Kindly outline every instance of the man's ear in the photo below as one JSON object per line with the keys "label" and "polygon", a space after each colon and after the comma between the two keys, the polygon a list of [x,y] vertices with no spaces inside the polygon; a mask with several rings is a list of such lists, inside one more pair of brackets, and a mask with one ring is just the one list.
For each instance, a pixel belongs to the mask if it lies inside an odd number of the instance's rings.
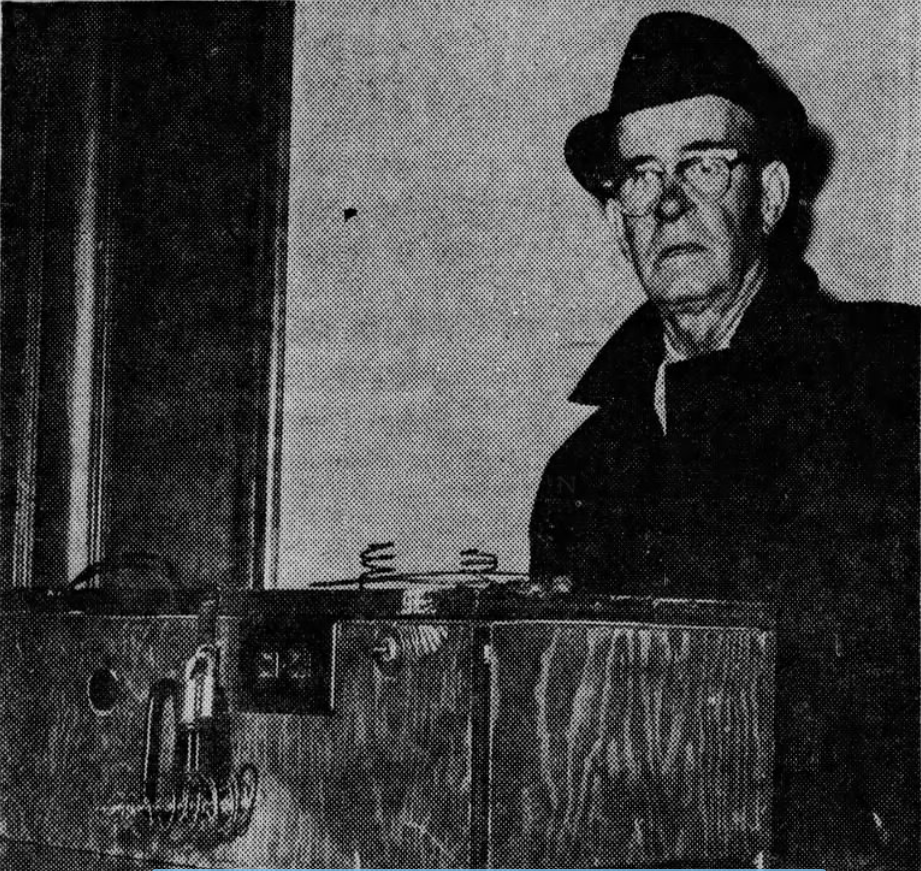
{"label": "man's ear", "polygon": [[761,201],[762,223],[765,235],[771,234],[785,212],[790,197],[790,174],[786,165],[780,161],[769,162],[762,170],[761,179],[762,196]]}
{"label": "man's ear", "polygon": [[630,259],[630,253],[626,237],[623,214],[619,208],[615,204],[613,199],[608,199],[602,202],[602,208],[607,222],[613,236],[623,256],[628,260]]}

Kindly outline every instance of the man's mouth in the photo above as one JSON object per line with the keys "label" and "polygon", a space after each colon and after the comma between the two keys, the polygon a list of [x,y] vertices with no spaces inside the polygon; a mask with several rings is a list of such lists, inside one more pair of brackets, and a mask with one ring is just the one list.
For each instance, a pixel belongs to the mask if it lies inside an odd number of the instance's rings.
{"label": "man's mouth", "polygon": [[657,265],[673,257],[679,257],[704,252],[706,249],[702,244],[689,242],[669,245],[660,250],[656,256],[656,261]]}

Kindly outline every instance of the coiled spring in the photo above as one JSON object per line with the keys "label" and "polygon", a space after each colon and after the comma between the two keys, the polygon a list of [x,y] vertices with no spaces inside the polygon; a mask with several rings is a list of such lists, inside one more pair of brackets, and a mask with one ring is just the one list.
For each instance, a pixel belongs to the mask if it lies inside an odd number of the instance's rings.
{"label": "coiled spring", "polygon": [[476,548],[471,548],[460,551],[460,561],[461,567],[464,572],[482,573],[487,574],[496,572],[498,565],[498,557],[494,554],[482,551]]}
{"label": "coiled spring", "polygon": [[233,840],[247,830],[253,814],[258,786],[258,771],[252,764],[246,764],[227,778],[220,781],[200,772],[185,772],[166,802],[158,796],[154,802],[145,797],[143,811],[149,834],[159,836],[174,844],[202,843],[209,845]]}
{"label": "coiled spring", "polygon": [[360,562],[363,569],[358,578],[359,589],[372,582],[386,580],[408,583],[456,583],[461,576],[490,577],[505,573],[498,573],[498,557],[494,554],[475,548],[468,548],[460,551],[459,569],[420,571],[406,572],[397,570],[394,565],[396,555],[394,542],[375,542],[367,545],[360,553]]}
{"label": "coiled spring", "polygon": [[395,558],[394,542],[385,542],[381,543],[370,543],[360,554],[361,565],[364,570],[359,577],[359,587],[363,586],[366,582],[378,580],[384,577],[395,575],[396,571],[392,564]]}

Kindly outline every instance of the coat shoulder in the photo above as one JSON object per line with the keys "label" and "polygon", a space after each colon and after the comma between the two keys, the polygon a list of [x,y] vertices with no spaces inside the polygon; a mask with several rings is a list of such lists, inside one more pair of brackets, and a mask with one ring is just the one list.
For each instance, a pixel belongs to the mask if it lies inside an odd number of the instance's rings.
{"label": "coat shoulder", "polygon": [[849,357],[860,367],[906,373],[916,371],[921,353],[921,307],[908,304],[878,301],[860,302],[847,302],[836,300],[831,302],[828,309],[830,333],[845,355]]}
{"label": "coat shoulder", "polygon": [[884,394],[904,394],[912,400],[912,405],[917,406],[919,371],[921,360],[921,309],[913,305],[879,302],[857,304],[853,317],[863,358],[868,369],[877,374],[870,380],[876,382]]}
{"label": "coat shoulder", "polygon": [[603,419],[607,416],[601,408],[594,412],[575,429],[552,454],[547,464],[547,471],[558,471],[575,467],[582,467],[596,455],[598,446],[606,437],[607,426]]}
{"label": "coat shoulder", "polygon": [[904,346],[917,346],[921,337],[921,307],[908,304],[878,301],[842,303],[848,324],[857,337],[865,341],[878,341],[893,340]]}
{"label": "coat shoulder", "polygon": [[913,305],[882,302],[840,303],[838,351],[834,356],[838,363],[836,377],[842,385],[843,391],[866,410],[874,420],[881,435],[894,432],[894,427],[908,437],[917,432],[921,378],[921,309]]}

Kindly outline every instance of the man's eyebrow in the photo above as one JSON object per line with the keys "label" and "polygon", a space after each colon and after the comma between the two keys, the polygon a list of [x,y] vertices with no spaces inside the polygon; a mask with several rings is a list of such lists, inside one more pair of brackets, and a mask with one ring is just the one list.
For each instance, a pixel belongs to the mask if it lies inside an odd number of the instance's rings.
{"label": "man's eyebrow", "polygon": [[742,148],[742,143],[736,140],[699,140],[683,145],[681,151],[686,152],[723,149],[727,150],[731,149],[738,150]]}
{"label": "man's eyebrow", "polygon": [[[683,153],[711,150],[741,150],[745,149],[745,144],[737,140],[709,139],[692,141],[680,148]],[[621,157],[621,162],[628,165],[637,165],[648,162],[657,162],[662,159],[655,155],[647,154],[625,157]]]}
{"label": "man's eyebrow", "polygon": [[660,162],[660,158],[654,155],[639,155],[635,156],[623,157],[621,160],[622,163],[630,166],[635,166],[649,162]]}

